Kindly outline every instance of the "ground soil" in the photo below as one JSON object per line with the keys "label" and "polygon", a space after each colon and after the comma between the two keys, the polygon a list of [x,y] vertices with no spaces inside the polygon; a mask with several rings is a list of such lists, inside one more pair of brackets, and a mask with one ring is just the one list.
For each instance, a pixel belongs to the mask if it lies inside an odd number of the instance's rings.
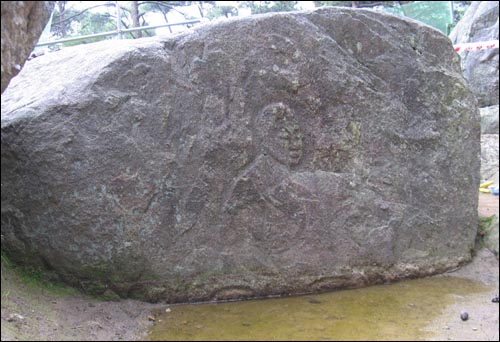
{"label": "ground soil", "polygon": [[2,261],[2,273],[1,277],[2,293],[1,316],[1,341],[24,340],[98,340],[102,341],[111,340],[139,340],[153,322],[149,321],[148,317],[156,305],[131,300],[111,301],[103,301],[83,295],[78,292],[64,289],[48,290],[42,286],[26,283],[16,271],[7,266]]}
{"label": "ground soil", "polygon": [[[499,262],[492,252],[486,249],[482,249],[477,254],[472,262],[458,270],[444,275],[470,279],[480,282],[487,286],[490,289],[484,293],[468,295],[457,299],[456,303],[447,307],[443,313],[428,326],[424,329],[435,334],[432,340],[441,341],[499,341],[499,303],[492,303],[492,298],[499,294]],[[462,311],[466,311],[469,317],[467,321],[463,321],[460,317]]]}
{"label": "ground soil", "polygon": [[479,214],[482,216],[488,217],[495,214],[498,215],[499,213],[499,196],[495,196],[491,194],[485,193],[480,193],[479,196]]}
{"label": "ground soil", "polygon": [[[2,288],[1,315],[1,340],[130,340],[145,339],[147,328],[153,324],[151,313],[161,306],[130,300],[111,302],[101,301],[75,292],[57,291],[50,291],[39,286],[27,284],[16,271],[2,262],[1,284]],[[469,296],[448,307],[427,329],[435,334],[433,340],[465,340],[490,341],[499,340],[499,305],[491,302],[491,298],[499,293],[499,260],[487,249],[479,251],[472,262],[459,270],[445,275],[472,279],[483,283],[491,289],[488,293]],[[489,216],[498,212],[498,197],[481,193],[479,209],[480,215]],[[466,310],[471,317],[465,322],[460,319],[461,310]]]}

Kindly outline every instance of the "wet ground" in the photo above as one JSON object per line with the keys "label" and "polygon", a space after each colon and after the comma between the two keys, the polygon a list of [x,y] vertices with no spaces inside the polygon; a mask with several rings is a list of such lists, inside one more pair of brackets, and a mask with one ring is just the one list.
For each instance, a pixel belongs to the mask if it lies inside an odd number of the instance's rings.
{"label": "wet ground", "polygon": [[[498,291],[498,271],[491,270],[491,279],[473,280],[477,274],[472,269],[464,272],[408,281],[353,290],[347,290],[308,296],[214,304],[172,306],[162,309],[162,313],[156,317],[156,323],[147,336],[147,340],[342,340],[448,340],[457,338],[461,340],[498,340],[498,304],[492,303],[491,299]],[[485,251],[483,265],[474,265],[486,270],[495,259]],[[461,310],[468,310],[470,319],[465,322],[460,319]],[[482,324],[489,319],[488,324]]]}

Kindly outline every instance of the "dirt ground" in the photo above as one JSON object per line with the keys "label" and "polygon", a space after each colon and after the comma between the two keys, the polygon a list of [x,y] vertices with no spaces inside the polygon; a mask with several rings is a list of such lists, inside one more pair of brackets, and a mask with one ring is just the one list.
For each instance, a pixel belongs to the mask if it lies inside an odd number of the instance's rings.
{"label": "dirt ground", "polygon": [[[451,276],[479,281],[490,288],[486,293],[476,294],[458,298],[456,303],[446,308],[447,309],[424,330],[435,333],[433,340],[438,341],[499,341],[499,304],[491,301],[493,297],[499,295],[499,262],[492,252],[486,249],[480,250],[471,263],[454,272],[444,274],[447,276]],[[466,311],[470,318],[466,321],[462,321],[460,315],[462,311]],[[439,275],[435,277],[445,276]]]}
{"label": "dirt ground", "polygon": [[485,193],[480,193],[479,196],[479,215],[488,217],[494,214],[498,215],[499,211],[499,196],[495,196],[491,194]]}
{"label": "dirt ground", "polygon": [[111,340],[136,340],[142,337],[148,326],[153,323],[148,320],[151,311],[156,305],[130,300],[123,300],[116,302],[107,302],[88,297],[74,291],[63,289],[47,290],[37,284],[28,284],[22,280],[20,275],[2,262],[2,272],[1,279],[2,293],[1,316],[1,341],[30,340],[98,340],[102,341]]}
{"label": "dirt ground", "polygon": [[[27,284],[20,275],[2,262],[1,283],[1,341],[24,340],[134,340],[145,339],[147,328],[154,323],[149,320],[152,311],[162,306],[130,300],[123,300],[116,302],[104,302],[64,289],[48,290],[40,286]],[[499,341],[499,305],[490,301],[492,297],[499,294],[499,260],[489,251],[484,249],[479,251],[472,262],[459,270],[445,275],[472,279],[483,283],[491,289],[489,293],[469,296],[462,298],[449,308],[425,329],[435,334],[434,340],[454,340]],[[498,196],[481,193],[479,209],[480,215],[489,216],[498,212],[499,205]],[[465,323],[459,318],[461,310],[466,310],[471,317]]]}

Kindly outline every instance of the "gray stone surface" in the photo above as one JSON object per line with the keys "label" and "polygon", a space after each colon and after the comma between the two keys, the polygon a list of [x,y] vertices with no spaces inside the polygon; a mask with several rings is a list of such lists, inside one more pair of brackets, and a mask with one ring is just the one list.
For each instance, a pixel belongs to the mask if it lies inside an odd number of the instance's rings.
{"label": "gray stone surface", "polygon": [[498,209],[496,213],[488,217],[482,217],[480,214],[478,234],[483,239],[478,241],[481,247],[481,243],[493,253],[498,259],[499,253],[499,224]]}
{"label": "gray stone surface", "polygon": [[481,134],[481,180],[492,180],[498,183],[499,179],[499,134]]}
{"label": "gray stone surface", "polygon": [[24,64],[30,53],[37,42],[49,18],[54,5],[54,1],[1,1],[1,92],[3,93],[12,77],[16,76]]}
{"label": "gray stone surface", "polygon": [[498,259],[499,253],[499,220],[498,215],[493,215],[491,218],[490,224],[485,227],[485,231],[484,240],[485,246],[493,252]]}
{"label": "gray stone surface", "polygon": [[[463,71],[472,91],[476,95],[480,107],[485,107],[499,104],[499,48],[466,52],[461,53]],[[450,38],[454,44],[463,43],[470,43],[487,41],[499,39],[499,3],[496,1],[473,1],[460,21],[450,34]]]}
{"label": "gray stone surface", "polygon": [[197,28],[192,32],[167,38],[101,42],[67,49],[31,60],[2,97],[2,221],[3,247],[13,259],[45,264],[69,281],[95,293],[112,290],[121,295],[149,300],[177,301],[237,298],[360,286],[441,272],[468,260],[477,230],[477,193],[480,163],[480,121],[475,99],[462,78],[458,57],[448,38],[432,28],[394,16],[366,10],[334,9],[258,16]]}
{"label": "gray stone surface", "polygon": [[499,134],[499,105],[494,105],[496,106],[492,106],[481,108],[480,107],[481,125],[481,134]]}

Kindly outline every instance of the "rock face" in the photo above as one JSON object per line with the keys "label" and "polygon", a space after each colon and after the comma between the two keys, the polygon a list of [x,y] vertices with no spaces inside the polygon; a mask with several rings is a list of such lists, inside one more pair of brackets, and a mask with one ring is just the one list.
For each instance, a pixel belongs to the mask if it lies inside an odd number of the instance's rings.
{"label": "rock face", "polygon": [[477,190],[479,182],[480,126],[476,101],[461,75],[459,60],[448,38],[432,28],[394,16],[368,11],[336,8],[313,11],[259,16],[204,27],[170,38],[110,41],[67,49],[31,60],[2,97],[2,230],[5,250],[16,260],[40,263],[60,273],[65,280],[96,293],[112,290],[120,295],[150,300],[182,301],[247,297],[351,287],[440,272],[468,260],[477,228]]}
{"label": "rock face", "polygon": [[486,180],[493,180],[498,183],[499,179],[499,134],[481,134],[481,179]]}
{"label": "rock face", "polygon": [[[485,107],[499,104],[499,48],[467,52],[462,53],[462,66],[464,75],[468,82],[471,89],[477,97],[480,107]],[[499,3],[496,1],[473,1],[467,10],[464,16],[454,29],[450,34],[450,38],[454,44],[479,42],[499,39]]]}
{"label": "rock face", "polygon": [[499,104],[494,106],[480,108],[481,124],[481,134],[499,134]]}
{"label": "rock face", "polygon": [[484,245],[498,257],[499,255],[499,222],[498,213],[489,217],[484,217],[480,218],[480,226],[481,224],[480,230],[483,235],[483,239]]}
{"label": "rock face", "polygon": [[16,76],[36,44],[49,18],[54,5],[54,1],[1,1],[1,92],[3,93],[12,77]]}

